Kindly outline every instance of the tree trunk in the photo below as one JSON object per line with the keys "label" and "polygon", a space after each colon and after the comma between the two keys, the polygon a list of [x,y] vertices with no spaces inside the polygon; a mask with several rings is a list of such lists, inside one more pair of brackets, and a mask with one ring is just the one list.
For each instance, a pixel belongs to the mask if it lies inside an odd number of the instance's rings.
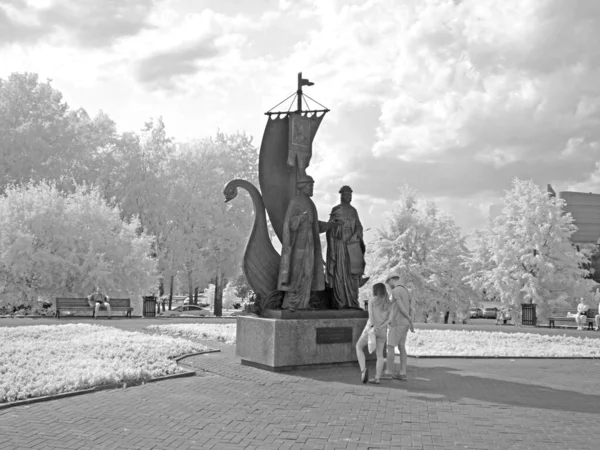
{"label": "tree trunk", "polygon": [[222,289],[221,284],[222,280],[220,263],[217,267],[217,270],[215,282],[214,308],[214,314],[217,318],[222,316]]}
{"label": "tree trunk", "polygon": [[168,306],[169,312],[172,308],[173,288],[174,280],[174,275],[171,275],[170,286],[170,290]]}
{"label": "tree trunk", "polygon": [[188,270],[187,276],[188,274],[188,304],[193,304],[194,300],[193,295],[194,294],[193,283],[192,271]]}
{"label": "tree trunk", "polygon": [[163,313],[164,311],[164,302],[163,298],[164,294],[164,279],[162,275],[159,279],[159,293],[157,301],[158,311],[159,314],[161,310],[161,303],[162,301],[163,309]]}
{"label": "tree trunk", "polygon": [[194,293],[194,304],[197,305],[198,303],[198,289],[200,288],[196,287],[195,286]]}

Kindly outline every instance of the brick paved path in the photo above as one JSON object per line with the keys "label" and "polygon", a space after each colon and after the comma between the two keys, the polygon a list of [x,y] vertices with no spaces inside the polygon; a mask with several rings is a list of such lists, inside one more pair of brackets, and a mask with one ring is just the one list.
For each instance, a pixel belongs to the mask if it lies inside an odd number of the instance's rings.
{"label": "brick paved path", "polygon": [[[523,360],[409,359],[409,382],[389,381],[377,386],[360,384],[357,367],[297,371],[293,373],[277,374],[239,365],[231,347],[207,342],[210,347],[220,347],[224,352],[188,358],[181,362],[199,372],[199,377],[185,378],[0,410],[0,449],[173,449],[250,448],[431,449],[600,449],[600,360]],[[148,324],[113,320],[110,325],[141,330]]]}
{"label": "brick paved path", "polygon": [[298,371],[291,374],[273,373],[239,365],[228,346],[224,352],[185,359],[184,364],[199,371],[203,375],[12,408],[0,411],[0,448],[5,449],[236,449],[240,448],[323,449],[487,449],[596,449],[600,447],[600,406],[599,361],[409,359],[409,382],[390,381],[378,386],[360,384],[356,367]]}

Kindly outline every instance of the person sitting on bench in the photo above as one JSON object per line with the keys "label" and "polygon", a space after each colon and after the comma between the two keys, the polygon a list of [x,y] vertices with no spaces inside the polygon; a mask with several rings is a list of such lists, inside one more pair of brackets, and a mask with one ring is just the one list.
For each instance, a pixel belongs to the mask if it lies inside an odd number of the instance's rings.
{"label": "person sitting on bench", "polygon": [[109,301],[109,297],[101,293],[100,288],[96,285],[94,292],[88,296],[88,301],[91,307],[95,308],[95,318],[97,321],[100,307],[103,306],[107,308],[108,319],[111,319],[111,309]]}
{"label": "person sitting on bench", "polygon": [[583,326],[587,324],[587,311],[589,308],[585,303],[585,301],[583,297],[581,297],[581,300],[577,307],[577,312],[575,318],[575,320],[577,324],[577,330],[583,330]]}

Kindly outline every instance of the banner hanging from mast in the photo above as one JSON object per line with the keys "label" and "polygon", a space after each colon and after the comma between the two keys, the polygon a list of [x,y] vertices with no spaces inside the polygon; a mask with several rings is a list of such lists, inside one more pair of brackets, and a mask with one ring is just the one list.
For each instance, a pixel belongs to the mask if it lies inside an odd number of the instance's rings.
{"label": "banner hanging from mast", "polygon": [[297,167],[298,171],[298,176],[302,177],[306,175],[306,169],[310,163],[312,155],[312,140],[313,136],[311,132],[311,119],[298,113],[291,113],[289,116],[289,132],[288,153],[287,164],[290,168]]}

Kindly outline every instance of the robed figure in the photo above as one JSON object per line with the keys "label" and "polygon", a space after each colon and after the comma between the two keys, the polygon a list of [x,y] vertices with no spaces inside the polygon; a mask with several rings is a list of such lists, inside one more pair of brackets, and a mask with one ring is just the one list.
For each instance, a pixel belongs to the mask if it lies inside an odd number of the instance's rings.
{"label": "robed figure", "polygon": [[329,222],[332,226],[327,233],[327,258],[326,265],[327,283],[332,290],[332,306],[338,309],[359,308],[358,293],[362,276],[365,268],[365,262],[364,258],[365,246],[363,239],[363,228],[356,209],[350,205],[352,198],[352,189],[348,186],[343,186],[340,190],[341,203],[332,209]]}
{"label": "robed figure", "polygon": [[314,181],[310,176],[305,176],[297,182],[299,192],[290,202],[285,216],[282,239],[282,250],[278,282],[278,289],[285,292],[281,309],[294,310],[309,309],[311,291],[323,291],[325,287],[324,265],[319,234],[326,231],[330,227],[328,223],[319,221],[316,208],[312,200]]}

